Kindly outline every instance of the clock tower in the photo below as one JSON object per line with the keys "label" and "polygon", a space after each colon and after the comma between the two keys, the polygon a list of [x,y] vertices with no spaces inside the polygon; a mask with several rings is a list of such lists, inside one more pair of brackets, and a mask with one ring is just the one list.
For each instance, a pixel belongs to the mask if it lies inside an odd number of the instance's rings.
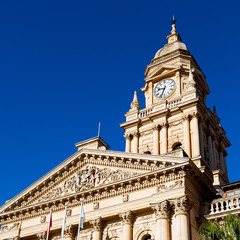
{"label": "clock tower", "polygon": [[159,155],[173,155],[182,154],[186,155],[204,172],[208,175],[213,184],[217,186],[228,182],[226,159],[227,153],[226,148],[230,146],[230,142],[227,138],[224,130],[220,124],[220,120],[216,112],[216,107],[212,110],[206,106],[206,98],[210,91],[204,74],[196,61],[186,47],[176,29],[175,20],[173,20],[171,33],[167,38],[168,43],[162,48],[157,51],[150,64],[146,67],[145,74],[145,86],[141,89],[145,96],[145,108],[141,110],[137,97],[137,92],[135,91],[130,110],[126,113],[126,122],[120,125],[125,130],[126,147],[125,151],[135,153]]}

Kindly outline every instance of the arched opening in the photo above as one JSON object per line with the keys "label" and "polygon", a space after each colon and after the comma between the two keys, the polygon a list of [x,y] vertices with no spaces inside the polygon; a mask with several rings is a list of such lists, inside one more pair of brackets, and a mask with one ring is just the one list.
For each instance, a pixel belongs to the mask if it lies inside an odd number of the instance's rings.
{"label": "arched opening", "polygon": [[182,144],[179,142],[176,143],[172,145],[174,146],[171,148],[174,150],[172,151],[177,150],[182,148]]}
{"label": "arched opening", "polygon": [[151,152],[149,151],[145,151],[144,154],[151,154]]}
{"label": "arched opening", "polygon": [[151,235],[149,234],[147,234],[143,236],[142,240],[152,240],[153,239]]}

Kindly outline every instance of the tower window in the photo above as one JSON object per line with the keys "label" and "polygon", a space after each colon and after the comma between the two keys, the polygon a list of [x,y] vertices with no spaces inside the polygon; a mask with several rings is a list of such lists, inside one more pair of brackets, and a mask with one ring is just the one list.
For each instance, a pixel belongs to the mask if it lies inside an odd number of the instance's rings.
{"label": "tower window", "polygon": [[142,239],[143,240],[152,240],[152,236],[149,234],[145,235]]}
{"label": "tower window", "polygon": [[144,154],[151,154],[151,152],[149,151],[145,151]]}
{"label": "tower window", "polygon": [[181,143],[177,143],[173,145],[173,150],[177,150],[182,148],[182,144]]}

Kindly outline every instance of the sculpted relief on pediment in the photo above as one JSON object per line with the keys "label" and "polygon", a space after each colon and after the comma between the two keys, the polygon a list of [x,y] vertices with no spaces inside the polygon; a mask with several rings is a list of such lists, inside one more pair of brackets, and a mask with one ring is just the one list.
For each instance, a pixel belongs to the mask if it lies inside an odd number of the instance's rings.
{"label": "sculpted relief on pediment", "polygon": [[140,172],[127,171],[120,169],[112,170],[114,169],[106,168],[99,168],[95,166],[93,166],[87,165],[87,166],[79,171],[73,176],[62,182],[61,184],[54,188],[49,192],[44,195],[39,199],[38,198],[37,202],[41,202],[56,198],[81,191],[96,187],[102,185],[121,180],[127,178],[135,176],[141,174]]}

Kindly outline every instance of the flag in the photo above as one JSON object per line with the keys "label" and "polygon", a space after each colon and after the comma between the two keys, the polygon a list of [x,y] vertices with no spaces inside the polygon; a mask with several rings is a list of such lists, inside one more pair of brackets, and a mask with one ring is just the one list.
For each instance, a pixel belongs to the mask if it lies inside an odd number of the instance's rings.
{"label": "flag", "polygon": [[52,209],[50,209],[49,223],[47,229],[47,236],[46,240],[48,240],[50,235],[50,229],[52,226]]}
{"label": "flag", "polygon": [[62,240],[64,239],[64,232],[66,225],[66,219],[67,205],[65,205],[65,210],[63,220],[62,226],[61,237]]}
{"label": "flag", "polygon": [[83,228],[83,224],[85,221],[85,216],[83,208],[83,202],[81,202],[81,209],[79,221],[78,232],[77,240],[79,240],[80,227],[81,228]]}

